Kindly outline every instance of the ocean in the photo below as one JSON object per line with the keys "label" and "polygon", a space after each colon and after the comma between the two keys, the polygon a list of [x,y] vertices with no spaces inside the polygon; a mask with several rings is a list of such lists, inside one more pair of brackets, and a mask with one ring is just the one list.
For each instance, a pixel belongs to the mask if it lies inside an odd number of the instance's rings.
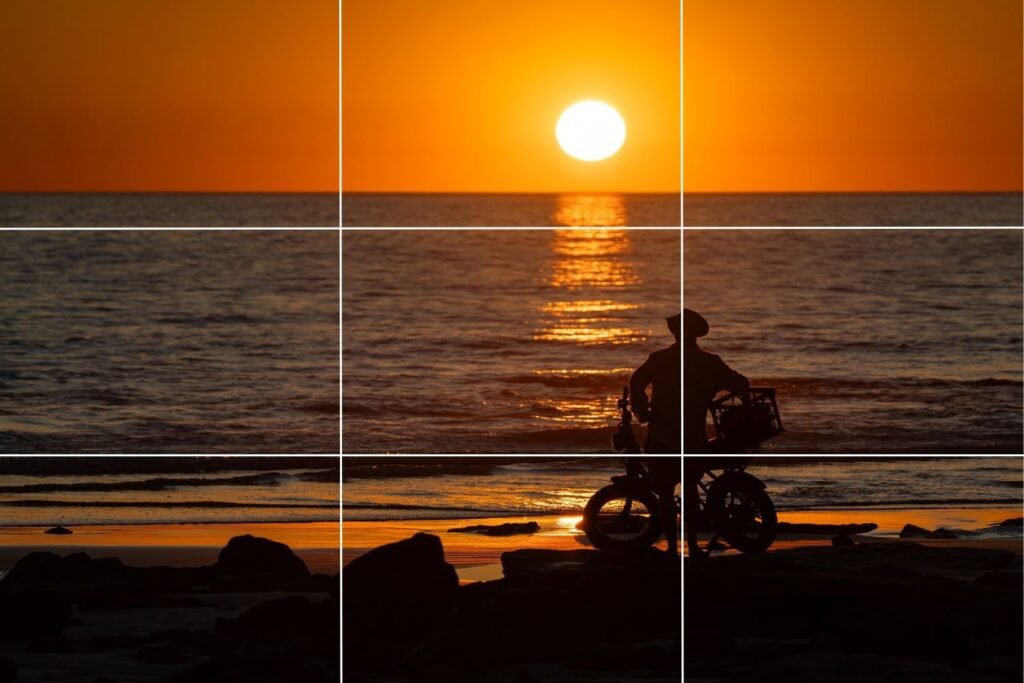
{"label": "ocean", "polygon": [[1024,193],[723,193],[719,194],[685,193],[684,198],[684,220],[686,226],[780,226],[1024,226]]}
{"label": "ocean", "polygon": [[3,527],[48,527],[61,524],[71,527],[91,525],[136,525],[337,522],[339,514],[339,475],[337,458],[223,458],[0,458],[0,508],[3,512]]}
{"label": "ocean", "polygon": [[764,453],[1021,453],[1024,428],[1022,327],[1024,323],[1024,231],[1014,230],[687,231],[684,236],[684,304],[707,317],[712,330],[700,343],[758,385],[776,386],[785,433],[761,446]]}
{"label": "ocean", "polygon": [[674,342],[663,319],[680,311],[680,230],[587,230],[583,229],[504,231],[347,231],[343,233],[343,377],[342,444],[344,453],[593,453],[610,452],[608,425],[617,424],[615,402],[630,374],[653,352]]}
{"label": "ocean", "polygon": [[551,226],[610,227],[627,226],[680,227],[680,194],[670,194],[405,194],[343,193],[342,210],[343,225],[347,227],[423,227],[494,226],[503,227],[520,226],[543,227]]}
{"label": "ocean", "polygon": [[[623,472],[622,458],[590,457],[559,460],[496,459],[495,466],[480,473],[468,473],[457,459],[431,459],[442,466],[425,477],[418,465],[395,465],[396,469],[408,468],[408,476],[369,477],[374,458],[344,458],[342,498],[344,521],[465,518],[542,515],[579,515],[594,492],[609,483],[609,477]],[[1020,511],[1024,503],[1024,459],[1016,457],[849,458],[835,459],[773,458],[754,456],[748,470],[767,484],[768,491],[783,517],[787,511],[943,508],[1008,508]]]}
{"label": "ocean", "polygon": [[338,236],[335,231],[0,231],[0,453],[337,453],[339,445],[339,351]]}
{"label": "ocean", "polygon": [[[52,457],[0,458],[0,576],[26,554],[37,550],[60,553],[85,552],[95,558],[115,556],[130,565],[200,566],[215,563],[219,551],[231,537],[250,534],[288,544],[315,572],[336,573],[339,566],[339,474],[337,457],[246,457],[98,458]],[[71,530],[70,535],[49,535],[43,531],[59,524]]]}
{"label": "ocean", "polygon": [[335,193],[0,193],[0,226],[7,227],[326,227],[337,227],[339,223],[339,195]]}

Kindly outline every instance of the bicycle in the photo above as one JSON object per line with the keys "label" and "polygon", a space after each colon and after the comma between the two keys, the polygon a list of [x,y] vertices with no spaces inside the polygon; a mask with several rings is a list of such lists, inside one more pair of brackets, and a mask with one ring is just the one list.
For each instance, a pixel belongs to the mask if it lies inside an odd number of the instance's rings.
{"label": "bicycle", "polygon": [[700,462],[702,474],[697,484],[698,500],[697,518],[686,522],[695,524],[698,532],[711,533],[713,537],[701,548],[708,551],[726,549],[718,540],[722,539],[730,547],[744,553],[759,553],[768,549],[775,540],[778,523],[776,510],[766,491],[766,485],[759,479],[745,471],[751,458],[694,458],[686,458],[689,466]]}
{"label": "bicycle", "polygon": [[[643,549],[653,544],[667,529],[661,518],[659,502],[645,466],[639,459],[626,458],[626,475],[611,476],[612,483],[597,491],[590,499],[585,507],[580,527],[594,546],[602,550],[631,552]],[[675,496],[676,531],[680,528],[681,501],[679,496]]]}

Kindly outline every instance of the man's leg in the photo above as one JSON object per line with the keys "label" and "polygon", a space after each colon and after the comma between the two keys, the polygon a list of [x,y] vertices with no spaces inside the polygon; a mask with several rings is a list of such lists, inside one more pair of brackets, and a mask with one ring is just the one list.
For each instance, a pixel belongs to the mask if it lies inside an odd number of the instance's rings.
{"label": "man's leg", "polygon": [[659,510],[662,523],[668,545],[668,551],[669,555],[674,557],[678,552],[676,520],[675,493],[675,483],[665,485],[661,486],[657,492],[659,503]]}
{"label": "man's leg", "polygon": [[705,553],[699,548],[697,523],[699,515],[699,482],[703,473],[703,467],[697,462],[693,460],[688,461],[684,459],[684,481],[683,492],[684,526],[686,534],[686,540],[689,557],[693,560],[701,560],[705,558]]}

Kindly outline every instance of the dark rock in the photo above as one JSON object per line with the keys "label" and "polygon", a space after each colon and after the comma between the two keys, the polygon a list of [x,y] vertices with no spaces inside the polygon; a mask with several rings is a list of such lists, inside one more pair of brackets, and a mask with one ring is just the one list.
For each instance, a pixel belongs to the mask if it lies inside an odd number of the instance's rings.
{"label": "dark rock", "polygon": [[62,526],[58,525],[58,526],[52,528],[45,531],[44,534],[57,535],[69,535],[73,534],[73,531]]}
{"label": "dark rock", "polygon": [[56,654],[76,652],[76,648],[67,637],[59,634],[46,636],[32,642],[26,647],[26,652],[33,653],[52,653]]}
{"label": "dark rock", "polygon": [[63,556],[48,552],[33,552],[20,559],[0,583],[0,589],[7,591],[17,590],[25,588],[66,588],[71,582],[109,582],[123,580],[127,573],[127,568],[116,558],[93,559],[85,553],[81,552]]}
{"label": "dark rock", "polygon": [[899,535],[900,538],[930,538],[932,532],[926,529],[910,524],[906,524],[901,531]]}
{"label": "dark rock", "polygon": [[973,535],[963,530],[942,528],[940,528],[930,533],[928,537],[934,539],[954,539],[959,538],[965,535]]}
{"label": "dark rock", "polygon": [[532,521],[525,523],[505,523],[498,525],[475,525],[464,527],[449,529],[448,533],[477,533],[489,536],[507,536],[525,534],[532,534],[540,531],[540,525],[536,522]]}
{"label": "dark rock", "polygon": [[285,544],[249,535],[233,537],[219,554],[218,561],[213,567],[222,577],[241,578],[263,578],[283,581],[308,578],[310,573],[304,562]]}
{"label": "dark rock", "polygon": [[218,653],[208,660],[192,668],[171,676],[172,683],[279,683],[295,681],[303,683],[338,683],[338,658],[329,661],[298,657],[290,653],[255,651],[243,653]]}
{"label": "dark rock", "polygon": [[218,633],[246,643],[257,644],[262,647],[284,648],[291,652],[311,656],[330,657],[338,652],[339,640],[339,615],[336,607],[328,601],[313,601],[301,596],[291,596],[256,605],[233,620],[218,619],[215,629]]}
{"label": "dark rock", "polygon": [[342,602],[346,632],[362,638],[372,639],[383,633],[395,638],[410,637],[431,632],[444,625],[451,616],[459,584],[455,569],[445,561],[442,543],[437,536],[419,533],[411,538],[379,547],[352,561],[342,572],[345,598]]}
{"label": "dark rock", "polygon": [[0,594],[0,636],[21,640],[56,636],[70,623],[72,610],[72,598],[67,592],[56,590],[40,590]]}
{"label": "dark rock", "polygon": [[190,659],[190,651],[177,644],[171,643],[156,643],[141,645],[135,654],[140,660],[152,663],[173,665],[182,663]]}
{"label": "dark rock", "polygon": [[844,534],[840,534],[840,535],[833,537],[831,541],[833,547],[852,547],[857,545],[848,535]]}
{"label": "dark rock", "polygon": [[95,652],[117,649],[135,650],[143,640],[140,637],[132,635],[94,635],[89,638],[87,646],[88,651]]}
{"label": "dark rock", "polygon": [[0,683],[13,683],[16,681],[18,673],[18,668],[16,662],[8,656],[0,654]]}
{"label": "dark rock", "polygon": [[973,583],[978,585],[991,586],[1002,588],[1019,590],[1024,584],[1024,577],[1018,573],[995,571],[997,572],[988,572],[980,575],[974,579]]}
{"label": "dark rock", "polygon": [[1005,520],[998,525],[1004,527],[1019,527],[1024,526],[1024,517],[1014,518]]}
{"label": "dark rock", "polygon": [[[399,673],[443,669],[461,673],[461,677],[448,675],[447,680],[483,680],[478,672],[519,666],[526,662],[552,662],[571,669],[599,670],[606,679],[610,671],[644,670],[652,679],[680,680],[680,637],[681,561],[651,547],[647,553],[619,554],[585,549],[569,551],[526,548],[502,554],[505,579],[468,584],[459,589],[457,616],[446,629],[413,651],[404,652]],[[566,628],[565,615],[571,615],[572,627]],[[623,675],[620,680],[633,680],[631,675]],[[345,602],[350,594],[346,584]],[[353,672],[346,668],[345,679]]]}

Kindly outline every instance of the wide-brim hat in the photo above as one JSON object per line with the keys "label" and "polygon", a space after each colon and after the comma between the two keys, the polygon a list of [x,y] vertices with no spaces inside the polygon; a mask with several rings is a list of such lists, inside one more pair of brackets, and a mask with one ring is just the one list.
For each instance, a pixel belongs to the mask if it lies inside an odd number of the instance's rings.
{"label": "wide-brim hat", "polygon": [[690,309],[683,309],[684,320],[683,320],[685,336],[688,338],[693,337],[693,338],[702,337],[708,334],[710,328],[708,323],[705,318],[698,313]]}

